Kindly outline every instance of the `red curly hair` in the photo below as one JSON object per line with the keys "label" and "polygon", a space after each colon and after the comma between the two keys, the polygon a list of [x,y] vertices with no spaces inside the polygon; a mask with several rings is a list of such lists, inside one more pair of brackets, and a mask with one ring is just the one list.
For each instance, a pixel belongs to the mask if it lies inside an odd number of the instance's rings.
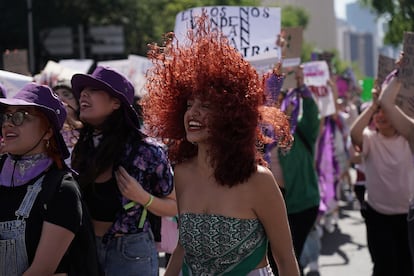
{"label": "red curly hair", "polygon": [[223,185],[232,186],[246,181],[257,169],[257,164],[265,164],[257,146],[267,142],[261,131],[261,123],[265,121],[273,126],[278,136],[278,142],[281,147],[288,147],[292,141],[286,116],[278,109],[263,106],[264,100],[264,80],[260,79],[256,71],[227,40],[220,32],[210,30],[207,16],[204,12],[197,20],[196,29],[188,31],[187,37],[190,43],[181,46],[171,33],[167,35],[163,47],[154,44],[150,45],[148,55],[154,64],[147,74],[148,80],[146,86],[148,94],[142,101],[145,124],[150,134],[168,140],[170,160],[174,163],[180,163],[197,155],[197,146],[187,141],[184,123],[184,115],[188,98],[198,98],[209,101],[212,117],[209,121],[210,139],[210,158],[216,181]]}

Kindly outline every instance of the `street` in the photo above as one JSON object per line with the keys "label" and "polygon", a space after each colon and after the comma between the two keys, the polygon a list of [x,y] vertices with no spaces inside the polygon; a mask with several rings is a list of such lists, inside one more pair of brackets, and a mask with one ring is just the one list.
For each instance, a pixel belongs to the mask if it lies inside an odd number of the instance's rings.
{"label": "street", "polygon": [[320,272],[322,276],[350,276],[367,276],[371,274],[372,265],[366,242],[366,233],[364,221],[359,211],[360,210],[352,210],[352,205],[341,201],[338,225],[332,234],[325,231],[322,240],[322,248],[319,261],[320,267]]}

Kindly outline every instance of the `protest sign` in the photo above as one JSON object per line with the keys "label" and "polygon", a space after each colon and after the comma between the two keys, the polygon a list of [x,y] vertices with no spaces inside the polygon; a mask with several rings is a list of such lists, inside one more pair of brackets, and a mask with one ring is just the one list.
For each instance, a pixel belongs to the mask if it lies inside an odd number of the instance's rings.
{"label": "protest sign", "polygon": [[309,88],[312,92],[319,109],[320,115],[323,117],[331,115],[336,112],[335,102],[332,90],[327,84],[330,77],[328,65],[325,61],[311,61],[303,64],[304,82]]}
{"label": "protest sign", "polygon": [[145,88],[146,80],[146,74],[148,70],[152,65],[151,61],[147,58],[142,56],[134,55],[130,55],[129,54],[128,59],[130,62],[130,66],[131,66],[127,76],[133,84],[135,89],[135,95],[141,97],[145,94],[146,94]]}
{"label": "protest sign", "polygon": [[363,102],[367,102],[372,100],[372,89],[374,85],[374,79],[370,77],[367,77],[362,80],[362,86],[361,99]]}
{"label": "protest sign", "polygon": [[403,45],[404,56],[402,64],[400,65],[400,69],[399,76],[401,80],[402,84],[401,88],[397,96],[396,103],[408,116],[414,118],[414,32],[404,32]]}
{"label": "protest sign", "polygon": [[402,82],[405,87],[414,87],[414,33],[412,32],[405,32],[404,34],[403,45],[404,56],[402,64],[400,66],[400,77]]}
{"label": "protest sign", "polygon": [[389,73],[391,73],[395,68],[395,60],[389,57],[383,55],[379,55],[378,59],[377,78],[377,84],[380,85],[381,85]]}
{"label": "protest sign", "polygon": [[77,73],[87,74],[92,66],[94,62],[94,60],[90,59],[62,59],[64,60],[59,60],[59,64],[64,67],[72,70]]}
{"label": "protest sign", "polygon": [[212,30],[220,30],[228,39],[230,44],[241,52],[245,58],[250,58],[268,52],[273,52],[276,57],[280,57],[280,50],[276,43],[277,36],[280,34],[281,26],[281,9],[273,7],[225,6],[212,6],[208,7],[199,7],[188,9],[177,14],[175,24],[174,32],[177,38],[180,43],[185,43],[187,31],[196,27],[196,17],[201,15],[203,10],[207,13]]}
{"label": "protest sign", "polygon": [[11,72],[7,71],[0,70],[0,82],[5,88],[7,92],[7,98],[11,98],[12,97],[22,88],[28,83],[32,82],[33,78],[28,76]]}
{"label": "protest sign", "polygon": [[286,46],[282,53],[285,67],[292,66],[290,67],[298,66],[301,61],[300,57],[301,57],[302,46],[303,40],[303,27],[287,27],[282,29],[282,34],[285,40]]}
{"label": "protest sign", "polygon": [[281,90],[287,90],[298,87],[297,86],[296,73],[296,71],[298,67],[297,66],[295,67],[283,68],[283,72],[285,76],[282,88]]}
{"label": "protest sign", "polygon": [[49,60],[46,65],[40,73],[40,74],[35,75],[34,79],[37,83],[47,85],[53,88],[55,86],[59,83],[66,83],[69,85],[71,79],[73,75],[81,72],[78,72],[63,66],[61,64],[54,62],[56,61]]}
{"label": "protest sign", "polygon": [[295,73],[301,63],[301,54],[303,39],[303,27],[288,27],[282,29],[282,34],[285,40],[286,46],[282,53],[283,57],[283,72],[285,76],[284,82],[281,90],[288,90],[297,86],[296,75]]}
{"label": "protest sign", "polygon": [[[296,87],[295,70],[297,70],[297,66],[301,64],[301,52],[303,36],[303,29],[300,27],[294,27],[290,28],[282,28],[282,34],[285,38],[286,47],[284,49],[282,65],[283,69],[283,73],[285,76],[284,82],[282,90],[285,90]],[[272,52],[267,52],[247,59],[256,69],[260,73],[258,74],[263,74],[267,72],[270,72],[277,63],[280,62],[280,58]]]}

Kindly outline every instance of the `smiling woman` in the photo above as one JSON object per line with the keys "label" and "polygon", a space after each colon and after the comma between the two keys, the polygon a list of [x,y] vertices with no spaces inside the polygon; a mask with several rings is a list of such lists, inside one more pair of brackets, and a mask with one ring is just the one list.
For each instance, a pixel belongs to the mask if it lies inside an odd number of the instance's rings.
{"label": "smiling woman", "polygon": [[[189,45],[176,44],[173,36],[169,36],[165,47],[151,46],[149,53],[154,65],[149,72],[147,86],[148,96],[142,100],[147,129],[152,134],[169,140],[169,156],[175,164],[174,175],[179,211],[179,243],[172,256],[165,275],[178,275],[181,269],[184,275],[273,275],[266,256],[268,239],[280,267],[280,275],[298,275],[298,269],[292,246],[282,195],[270,171],[266,168],[257,145],[262,140],[261,125],[266,114],[262,105],[265,98],[263,84],[254,68],[231,46],[221,33],[210,29],[206,14],[196,20],[196,29],[188,31]],[[287,147],[292,139],[286,118],[280,110],[274,108],[275,119],[270,122],[277,130],[278,146]]]}

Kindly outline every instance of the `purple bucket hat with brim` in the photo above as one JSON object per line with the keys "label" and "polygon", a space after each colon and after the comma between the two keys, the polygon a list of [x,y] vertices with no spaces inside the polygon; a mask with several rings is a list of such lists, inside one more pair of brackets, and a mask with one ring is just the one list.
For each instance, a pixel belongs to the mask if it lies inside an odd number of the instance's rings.
{"label": "purple bucket hat with brim", "polygon": [[97,89],[101,89],[121,101],[128,124],[135,129],[139,129],[140,125],[139,118],[133,106],[134,96],[135,91],[133,86],[127,78],[120,73],[113,69],[108,67],[98,66],[91,75],[87,74],[77,74],[73,75],[71,82],[74,95],[79,100],[81,91],[88,86]]}
{"label": "purple bucket hat with brim", "polygon": [[0,99],[0,106],[31,106],[39,108],[46,116],[52,125],[54,133],[62,159],[67,159],[70,155],[60,131],[65,121],[67,114],[63,104],[55,93],[47,86],[34,83],[30,83],[26,85],[12,98]]}

